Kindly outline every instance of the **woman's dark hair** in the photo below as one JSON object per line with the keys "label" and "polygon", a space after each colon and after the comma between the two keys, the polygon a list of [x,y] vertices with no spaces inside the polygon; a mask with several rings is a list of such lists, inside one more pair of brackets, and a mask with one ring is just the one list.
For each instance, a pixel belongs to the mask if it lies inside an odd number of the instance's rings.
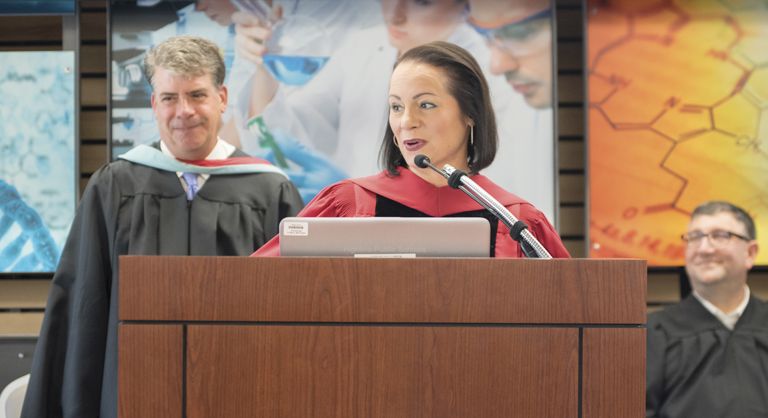
{"label": "woman's dark hair", "polygon": [[[448,90],[457,102],[463,115],[471,119],[474,124],[474,145],[468,144],[468,165],[472,173],[476,173],[490,165],[493,161],[497,151],[498,137],[494,111],[492,106],[487,82],[478,63],[468,51],[454,44],[442,41],[436,41],[413,48],[399,57],[393,68],[404,62],[411,62],[427,64],[440,70],[448,79]],[[379,154],[380,163],[390,174],[396,175],[398,166],[407,167],[406,162],[399,149],[394,142],[394,134],[388,122]]]}

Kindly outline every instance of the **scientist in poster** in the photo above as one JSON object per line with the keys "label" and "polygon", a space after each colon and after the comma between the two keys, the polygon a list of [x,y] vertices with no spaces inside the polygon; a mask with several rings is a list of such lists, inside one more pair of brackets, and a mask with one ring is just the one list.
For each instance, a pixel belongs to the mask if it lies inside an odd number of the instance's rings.
{"label": "scientist in poster", "polygon": [[[141,18],[141,7],[134,2],[118,2],[122,7],[113,7],[113,48],[122,48],[128,38],[135,44],[130,46],[137,56],[113,61],[113,92],[123,90],[123,97],[113,94],[113,156],[136,144],[154,142],[157,135],[151,132],[151,115],[141,113],[144,106],[131,99],[130,89],[142,90],[142,79],[115,87],[115,80],[129,80],[130,66],[141,52],[160,38],[191,31],[218,41],[231,61],[230,77],[226,82],[233,100],[220,136],[253,155],[267,158],[287,171],[307,202],[325,186],[343,178],[368,175],[378,171],[378,148],[387,118],[387,87],[392,66],[397,56],[413,46],[436,40],[453,42],[472,52],[482,65],[490,84],[497,116],[514,129],[502,131],[497,159],[484,173],[502,185],[541,208],[551,220],[554,216],[554,143],[551,112],[547,114],[548,123],[542,128],[540,113],[511,88],[502,74],[492,74],[489,42],[478,29],[469,24],[470,6],[468,0],[344,0],[301,0],[268,2],[252,0],[199,0],[193,3],[161,2],[144,10],[174,8],[177,19],[156,28],[148,27]],[[531,149],[545,153],[548,163],[531,169],[525,163]],[[114,50],[113,57],[124,55]],[[118,17],[125,10],[126,18]]]}

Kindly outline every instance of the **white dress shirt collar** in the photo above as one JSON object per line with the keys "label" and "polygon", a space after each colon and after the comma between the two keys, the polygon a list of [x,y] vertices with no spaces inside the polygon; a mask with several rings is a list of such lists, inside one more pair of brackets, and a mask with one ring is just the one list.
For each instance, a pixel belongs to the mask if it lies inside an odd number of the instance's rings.
{"label": "white dress shirt collar", "polygon": [[726,313],[700,295],[694,289],[693,295],[699,302],[727,328],[730,330],[734,329],[735,325],[746,308],[751,294],[749,287],[745,285],[744,288],[744,295],[743,299],[737,308],[730,313]]}
{"label": "white dress shirt collar", "polygon": [[[217,138],[217,142],[212,151],[208,155],[204,160],[224,159],[228,158],[237,148],[220,138]],[[198,186],[200,189],[210,176],[210,174],[198,174]],[[171,157],[176,158],[170,151],[163,141],[161,139],[160,144],[161,151],[165,154]],[[176,172],[179,178],[185,191],[187,190],[187,185],[181,176],[182,176],[182,172]]]}

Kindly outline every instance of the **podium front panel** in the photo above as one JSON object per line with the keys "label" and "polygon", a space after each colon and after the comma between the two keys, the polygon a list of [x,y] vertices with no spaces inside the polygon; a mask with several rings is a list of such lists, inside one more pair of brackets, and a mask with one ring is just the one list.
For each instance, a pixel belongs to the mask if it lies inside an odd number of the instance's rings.
{"label": "podium front panel", "polygon": [[189,418],[229,417],[333,417],[337,418],[434,417],[519,417],[558,418],[578,415],[578,330],[499,327],[347,326],[191,326],[188,330],[187,409]]}

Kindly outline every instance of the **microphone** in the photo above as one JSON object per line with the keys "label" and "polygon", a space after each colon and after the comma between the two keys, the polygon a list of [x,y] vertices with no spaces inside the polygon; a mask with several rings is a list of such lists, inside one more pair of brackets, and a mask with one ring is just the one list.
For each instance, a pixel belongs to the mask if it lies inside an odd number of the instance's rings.
{"label": "microphone", "polygon": [[414,164],[420,168],[431,168],[436,171],[440,173],[441,175],[445,174],[441,172],[442,171],[433,165],[432,165],[430,160],[426,155],[422,154],[419,154],[414,157]]}
{"label": "microphone", "polygon": [[446,178],[450,187],[458,189],[462,191],[490,212],[500,220],[509,228],[511,237],[520,243],[521,248],[526,257],[535,258],[552,259],[551,255],[530,232],[527,225],[522,221],[518,220],[510,211],[478,185],[464,172],[453,167],[447,163],[442,170],[434,166],[426,155],[418,154],[414,159],[415,165],[421,168],[429,168]]}

